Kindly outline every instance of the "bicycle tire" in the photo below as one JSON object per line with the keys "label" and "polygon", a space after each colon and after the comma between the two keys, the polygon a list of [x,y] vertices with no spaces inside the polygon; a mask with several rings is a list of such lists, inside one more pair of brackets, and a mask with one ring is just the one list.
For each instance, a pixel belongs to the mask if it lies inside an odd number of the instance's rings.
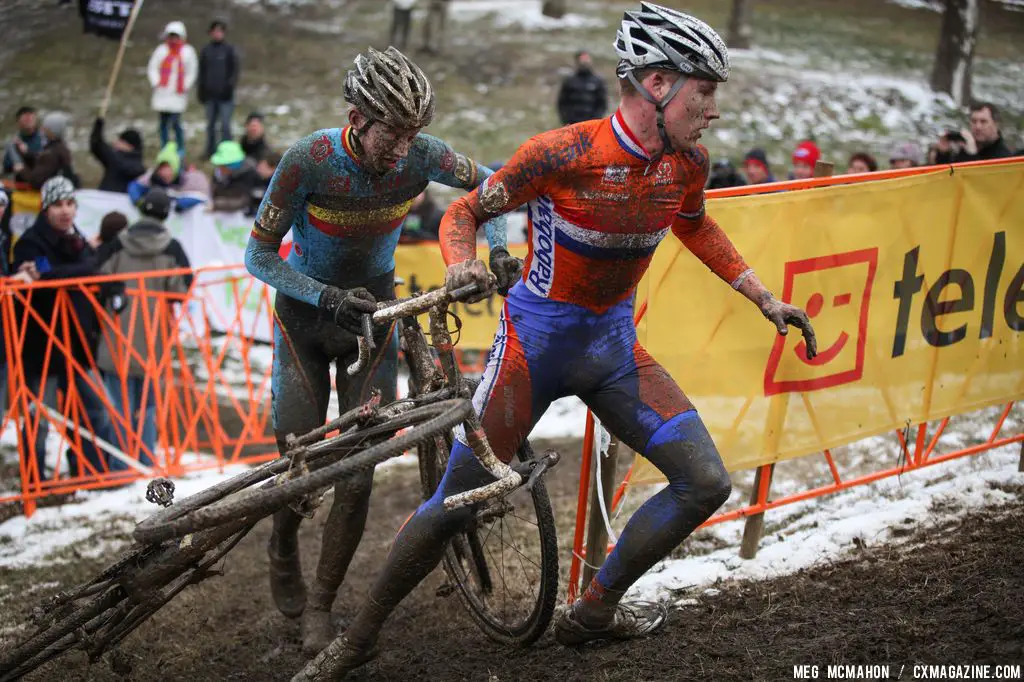
{"label": "bicycle tire", "polygon": [[[476,574],[474,579],[485,585],[493,585],[496,578],[484,552],[479,529],[471,528],[457,535],[447,546],[443,559],[444,570],[450,581],[454,583],[463,605],[479,628],[491,639],[503,644],[524,647],[531,645],[543,635],[551,621],[557,600],[558,584],[558,555],[557,538],[553,512],[543,479],[539,479],[530,494],[537,520],[540,553],[538,589],[531,612],[518,623],[508,624],[489,609],[472,584],[473,580],[467,571],[461,568],[462,562],[471,562],[467,568]],[[429,445],[421,451],[421,477],[424,482],[424,495],[433,494],[445,470],[450,446],[442,453],[436,452],[436,448]],[[521,461],[532,459],[534,455],[529,443],[524,441],[517,454]],[[451,443],[450,432],[444,439]]]}
{"label": "bicycle tire", "polygon": [[311,462],[310,473],[280,483],[268,482],[258,488],[236,492],[241,496],[236,499],[221,499],[172,518],[159,514],[144,521],[136,527],[134,535],[137,541],[151,543],[160,542],[224,524],[246,520],[252,522],[272,514],[290,502],[319,489],[327,487],[342,478],[373,469],[379,464],[401,454],[438,433],[449,431],[468,416],[473,408],[469,401],[457,399],[441,401],[415,408],[373,428],[402,424],[395,429],[410,423],[416,423],[409,430],[339,461],[329,462]]}

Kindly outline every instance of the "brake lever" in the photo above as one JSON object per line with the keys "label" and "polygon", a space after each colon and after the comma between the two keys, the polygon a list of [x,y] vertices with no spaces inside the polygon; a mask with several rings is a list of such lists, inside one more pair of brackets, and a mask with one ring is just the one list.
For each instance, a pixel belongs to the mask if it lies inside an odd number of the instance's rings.
{"label": "brake lever", "polygon": [[560,460],[560,456],[558,452],[554,450],[549,450],[540,458],[530,475],[525,487],[532,493],[537,482],[546,471],[556,465]]}

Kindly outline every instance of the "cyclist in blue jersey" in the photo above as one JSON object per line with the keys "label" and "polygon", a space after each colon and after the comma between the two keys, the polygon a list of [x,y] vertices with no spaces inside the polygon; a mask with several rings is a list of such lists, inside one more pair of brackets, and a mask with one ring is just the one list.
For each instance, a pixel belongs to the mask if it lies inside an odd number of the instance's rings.
{"label": "cyclist in blue jersey", "polygon": [[[280,451],[286,452],[285,436],[307,432],[325,423],[330,391],[329,363],[336,362],[336,388],[342,412],[366,399],[373,388],[381,391],[384,402],[394,400],[397,386],[397,340],[387,328],[374,331],[379,352],[364,373],[348,378],[345,369],[356,357],[361,315],[374,311],[376,302],[394,298],[394,253],[405,217],[414,199],[433,181],[469,191],[492,173],[440,140],[419,131],[433,119],[435,97],[426,75],[393,46],[384,52],[371,49],[357,56],[345,82],[344,95],[351,107],[348,126],[320,130],[296,142],[285,153],[261,204],[245,253],[248,271],[276,289],[275,353],[272,374],[272,420]],[[302,617],[303,643],[306,650],[319,651],[334,638],[330,618],[331,606],[364,530],[373,472],[338,483],[324,533],[316,580],[308,594],[301,572],[297,535],[302,516],[289,508],[276,514],[268,548],[272,595],[279,610],[288,617]],[[505,221],[498,219],[484,226],[490,246],[500,255],[506,253]],[[278,255],[282,240],[290,230],[294,238],[287,260]]]}

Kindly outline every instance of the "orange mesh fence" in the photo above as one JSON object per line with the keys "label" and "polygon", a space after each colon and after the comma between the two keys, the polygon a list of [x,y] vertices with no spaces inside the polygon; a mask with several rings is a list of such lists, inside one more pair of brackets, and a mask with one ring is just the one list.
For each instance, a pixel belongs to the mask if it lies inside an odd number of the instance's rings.
{"label": "orange mesh fence", "polygon": [[[265,460],[276,456],[269,409],[272,348],[253,337],[272,338],[273,308],[268,290],[237,267],[203,269],[189,293],[167,293],[152,285],[164,278],[191,273],[180,270],[22,284],[0,283],[0,315],[3,323],[9,409],[4,416],[3,429],[16,431],[18,445],[17,488],[8,479],[0,491],[0,503],[21,500],[26,514],[31,514],[38,498],[84,489],[110,487],[147,475],[178,475],[189,470]],[[151,415],[152,443],[146,444],[146,415]],[[96,316],[97,325],[83,324],[84,310]],[[125,288],[118,296],[110,286],[116,283]],[[37,347],[41,330],[45,347]],[[36,328],[36,335],[28,335],[30,325]]]}

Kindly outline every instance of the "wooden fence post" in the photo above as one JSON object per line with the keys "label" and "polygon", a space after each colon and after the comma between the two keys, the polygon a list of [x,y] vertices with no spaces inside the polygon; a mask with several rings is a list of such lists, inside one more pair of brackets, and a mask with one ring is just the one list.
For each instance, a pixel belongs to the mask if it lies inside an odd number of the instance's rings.
{"label": "wooden fence post", "polygon": [[[582,589],[585,590],[606,558],[608,534],[604,521],[598,496],[602,493],[606,503],[606,507],[610,506],[615,486],[616,466],[622,444],[613,437],[608,448],[609,456],[602,459],[600,466],[600,480],[595,474],[593,478],[594,494],[591,504],[587,527],[586,559],[582,574]],[[601,453],[597,452],[594,457],[602,457]],[[600,439],[595,437],[595,442],[599,443]]]}

